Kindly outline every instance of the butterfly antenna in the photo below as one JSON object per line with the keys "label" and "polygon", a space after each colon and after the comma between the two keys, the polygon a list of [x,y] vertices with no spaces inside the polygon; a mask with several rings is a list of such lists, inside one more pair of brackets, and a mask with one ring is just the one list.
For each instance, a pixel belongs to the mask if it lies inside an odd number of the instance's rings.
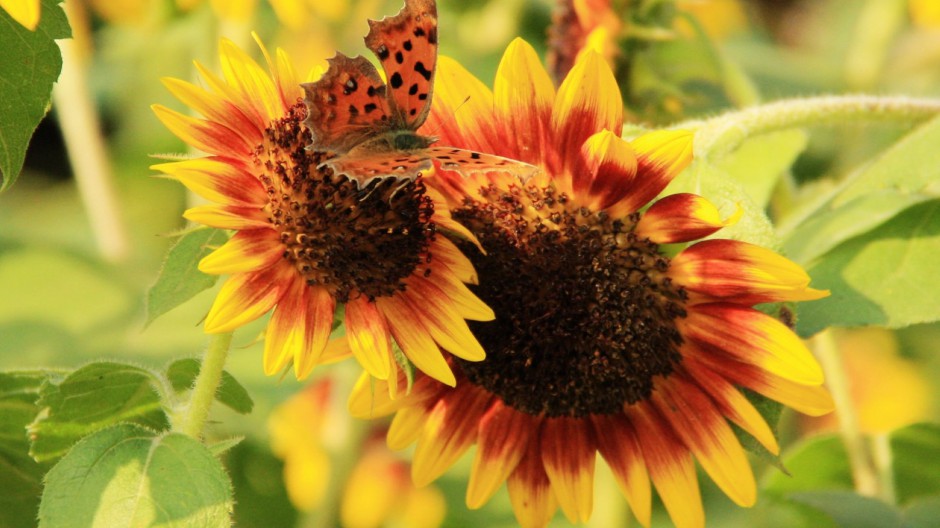
{"label": "butterfly antenna", "polygon": [[470,97],[469,94],[455,109],[452,116],[448,119],[440,122],[438,126],[435,130],[428,134],[428,136],[435,137],[439,134],[438,133],[444,125],[453,120],[459,110],[469,101]]}

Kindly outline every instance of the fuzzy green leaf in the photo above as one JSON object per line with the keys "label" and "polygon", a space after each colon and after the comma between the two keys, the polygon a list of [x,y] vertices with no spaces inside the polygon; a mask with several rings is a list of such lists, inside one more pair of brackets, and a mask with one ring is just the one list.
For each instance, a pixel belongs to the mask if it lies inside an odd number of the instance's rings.
{"label": "fuzzy green leaf", "polygon": [[768,204],[773,190],[782,175],[786,174],[798,156],[805,148],[808,141],[807,135],[803,130],[793,129],[756,136],[746,141],[736,150],[717,164],[719,168],[727,172],[735,181],[739,182],[757,206],[765,208]]}
{"label": "fuzzy green leaf", "polygon": [[925,497],[914,501],[906,507],[903,513],[904,521],[904,528],[937,528],[940,524],[940,495],[932,495],[934,496]]}
{"label": "fuzzy green leaf", "polygon": [[156,282],[149,290],[147,296],[147,325],[160,316],[187,301],[197,294],[215,285],[219,277],[200,272],[197,267],[199,261],[228,240],[228,236],[224,231],[205,228],[191,231],[181,236],[169,251]]}
{"label": "fuzzy green leaf", "polygon": [[34,420],[39,411],[36,401],[39,396],[39,389],[48,374],[38,371],[0,372],[0,487],[3,491],[0,495],[0,527],[9,528],[34,525],[41,489],[41,479],[46,469],[45,465],[36,462],[28,455],[29,445],[26,428],[28,424]]}
{"label": "fuzzy green leaf", "polygon": [[87,365],[67,375],[64,379],[47,381],[41,389],[38,404],[44,411],[35,422],[28,427],[33,442],[29,453],[37,460],[49,460],[62,456],[82,437],[95,431],[120,422],[133,422],[159,431],[169,427],[159,396],[153,387],[157,379],[153,372],[137,366],[114,362],[95,362]]}
{"label": "fuzzy green leaf", "polygon": [[844,447],[839,438],[833,435],[810,438],[791,449],[782,457],[784,465],[788,468],[789,475],[777,472],[771,473],[765,482],[764,491],[769,495],[776,498],[782,498],[791,493],[824,489],[838,489],[851,490],[853,486],[852,474]]}
{"label": "fuzzy green leaf", "polygon": [[[223,371],[220,385],[216,393],[216,399],[221,403],[241,414],[249,414],[252,410],[254,404],[249,394],[239,382],[227,371]],[[167,376],[176,392],[181,392],[191,388],[199,371],[200,361],[191,357],[174,361],[167,369]]]}
{"label": "fuzzy green leaf", "polygon": [[821,257],[808,270],[814,287],[831,290],[832,296],[814,302],[801,304],[797,330],[802,336],[809,336],[828,326],[852,326],[875,325],[896,328],[940,319],[940,303],[936,302],[936,292],[940,290],[940,275],[937,271],[936,257],[940,252],[940,200],[934,200],[913,206],[880,227],[841,244]]}
{"label": "fuzzy green leaf", "polygon": [[59,0],[42,0],[40,23],[35,31],[30,31],[11,18],[4,10],[0,9],[0,88],[0,191],[7,189],[15,182],[22,168],[31,136],[48,110],[53,84],[59,76],[62,66],[62,60],[59,48],[55,40],[69,37],[71,32],[63,10],[59,5]]}
{"label": "fuzzy green leaf", "polygon": [[150,528],[227,527],[231,526],[232,490],[230,481],[221,464],[204,445],[189,437],[178,433],[156,434],[138,425],[120,424],[97,432],[81,441],[48,472],[39,512],[39,528],[92,528],[146,526]]}

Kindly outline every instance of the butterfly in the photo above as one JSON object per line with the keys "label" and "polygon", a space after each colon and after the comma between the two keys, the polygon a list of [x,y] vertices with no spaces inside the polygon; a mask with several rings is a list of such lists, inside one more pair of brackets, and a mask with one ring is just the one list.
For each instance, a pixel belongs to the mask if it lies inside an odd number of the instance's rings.
{"label": "butterfly", "polygon": [[377,56],[388,79],[387,84],[372,63],[362,55],[351,58],[341,53],[328,60],[328,69],[318,81],[303,84],[308,115],[304,123],[312,133],[311,148],[335,154],[317,168],[329,167],[336,174],[343,174],[364,188],[374,180],[394,177],[404,180],[413,180],[436,164],[440,169],[457,171],[465,176],[477,173],[503,172],[512,173],[524,180],[540,169],[522,162],[488,154],[449,147],[431,147],[436,138],[416,133],[430,112],[438,47],[438,21],[435,0],[407,0],[398,14],[379,21],[369,20],[370,30],[365,39],[366,46]]}

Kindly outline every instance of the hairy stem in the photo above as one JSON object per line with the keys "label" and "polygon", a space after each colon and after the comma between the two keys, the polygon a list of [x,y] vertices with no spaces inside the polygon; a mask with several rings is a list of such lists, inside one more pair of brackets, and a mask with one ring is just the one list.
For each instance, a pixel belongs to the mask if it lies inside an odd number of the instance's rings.
{"label": "hairy stem", "polygon": [[191,392],[189,402],[185,406],[178,421],[174,426],[174,430],[185,434],[198,440],[201,438],[206,421],[217,390],[221,381],[222,374],[232,339],[232,332],[213,335],[200,365],[200,369]]}

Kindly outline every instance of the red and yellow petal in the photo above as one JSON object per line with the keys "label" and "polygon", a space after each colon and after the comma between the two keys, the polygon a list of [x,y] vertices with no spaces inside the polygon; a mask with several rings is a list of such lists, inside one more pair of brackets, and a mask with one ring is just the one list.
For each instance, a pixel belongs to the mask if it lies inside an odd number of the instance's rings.
{"label": "red and yellow petal", "polygon": [[345,303],[345,322],[347,339],[354,356],[367,372],[378,379],[388,379],[391,372],[391,348],[385,314],[380,311],[376,303],[365,297],[360,297]]}
{"label": "red and yellow petal", "polygon": [[265,333],[263,357],[263,367],[266,375],[274,375],[289,365],[294,356],[294,349],[299,346],[303,339],[303,322],[305,315],[305,306],[303,295],[306,287],[303,281],[297,280],[292,283],[274,309]]}
{"label": "red and yellow petal", "polygon": [[306,286],[307,290],[306,294],[303,298],[305,304],[303,312],[304,316],[300,328],[302,335],[297,347],[293,351],[293,358],[294,370],[296,379],[301,380],[309,376],[315,366],[320,363],[332,331],[333,318],[335,310],[335,300],[326,288]]}
{"label": "red and yellow petal", "polygon": [[736,503],[742,506],[752,506],[756,500],[757,489],[751,468],[743,448],[725,418],[702,391],[678,374],[658,381],[652,395],[652,401],[676,434],[690,450],[715,483]]}
{"label": "red and yellow petal", "polygon": [[399,294],[404,302],[408,303],[413,313],[435,341],[442,347],[456,356],[468,361],[482,361],[485,357],[485,351],[470,331],[466,322],[457,311],[437,289],[432,287],[425,281],[414,281],[415,286],[419,284],[426,287],[415,287],[412,292],[406,292]]}
{"label": "red and yellow petal", "polygon": [[637,520],[644,526],[648,527],[651,521],[652,493],[648,471],[633,426],[625,415],[596,415],[591,417],[598,450],[612,471],[619,488],[626,498]]}
{"label": "red and yellow petal", "polygon": [[405,449],[420,438],[424,425],[427,421],[430,414],[431,410],[421,405],[412,405],[403,408],[398,411],[393,418],[386,436],[387,440],[387,444],[390,449],[397,450]]}
{"label": "red and yellow petal", "polygon": [[260,317],[269,311],[279,300],[292,281],[296,273],[294,269],[288,266],[274,265],[259,272],[234,275],[225,282],[217,296],[205,320],[205,331],[210,334],[229,332]]}
{"label": "red and yellow petal", "polygon": [[705,518],[694,463],[687,448],[666,424],[665,419],[645,404],[630,405],[626,410],[630,420],[635,426],[635,430],[652,481],[670,517],[677,528],[704,528]]}
{"label": "red and yellow petal", "polygon": [[460,390],[445,392],[429,414],[417,444],[412,467],[412,476],[416,486],[420,487],[428,484],[443,474],[477,439],[477,428],[487,408],[492,396],[484,390],[469,385]]}
{"label": "red and yellow petal", "polygon": [[448,269],[435,268],[425,280],[434,285],[449,298],[451,302],[465,319],[480,321],[490,321],[495,318],[495,314],[491,308],[470,291],[468,287],[453,273]]}
{"label": "red and yellow petal", "polygon": [[555,141],[555,153],[557,161],[550,160],[546,165],[549,173],[559,176],[567,170],[572,180],[572,186],[576,189],[583,187],[577,180],[586,177],[580,149],[588,138],[599,131],[608,130],[618,135],[621,131],[623,122],[623,104],[616,80],[607,63],[594,52],[587,52],[574,66],[560,86],[553,105],[551,125]]}
{"label": "red and yellow petal", "polygon": [[669,276],[692,292],[699,293],[713,299],[752,305],[757,303],[770,302],[814,300],[828,296],[828,291],[809,288],[810,277],[799,265],[767,248],[735,240],[708,240],[699,242],[687,248],[674,258],[670,265]]}
{"label": "red and yellow petal", "polygon": [[595,443],[591,429],[583,419],[560,417],[544,419],[541,429],[541,458],[558,502],[566,516],[572,522],[585,522],[590,519],[593,506],[593,485],[594,481]]}
{"label": "red and yellow petal", "polygon": [[579,194],[585,194],[590,197],[588,205],[597,210],[605,209],[618,202],[631,192],[633,182],[637,175],[637,161],[630,143],[608,130],[603,130],[589,137],[582,146],[581,153],[585,160],[588,178],[578,178],[572,184],[581,186],[571,190]]}
{"label": "red and yellow petal", "polygon": [[501,152],[495,123],[489,119],[480,119],[493,113],[493,95],[489,88],[481,82],[456,61],[445,56],[439,56],[437,64],[437,71],[435,77],[435,90],[431,111],[420,131],[438,137],[440,145],[458,145],[462,148],[496,154]]}
{"label": "red and yellow petal", "polygon": [[221,155],[248,155],[255,144],[247,142],[235,131],[222,124],[207,120],[185,115],[158,104],[154,104],[151,108],[163,124],[178,137],[190,145],[206,153]]}
{"label": "red and yellow petal", "polygon": [[220,64],[224,79],[236,95],[236,103],[241,108],[253,108],[257,110],[265,123],[283,117],[286,108],[281,104],[281,99],[269,72],[256,63],[249,55],[232,42],[226,39],[221,39],[219,49]]}
{"label": "red and yellow petal", "polygon": [[183,184],[186,188],[209,201],[224,205],[263,207],[267,202],[265,191],[258,179],[247,171],[237,166],[232,159],[212,158],[200,158],[153,165],[151,169],[160,171]]}
{"label": "red and yellow petal", "polygon": [[801,340],[781,322],[752,308],[726,303],[712,303],[688,306],[688,317],[676,321],[682,335],[705,351],[731,357],[756,366],[789,380],[808,385],[820,385],[823,381],[823,374],[820,366]]}
{"label": "red and yellow petal", "polygon": [[164,85],[178,100],[199,113],[210,122],[216,123],[235,134],[237,134],[244,144],[259,144],[263,138],[263,129],[258,126],[259,124],[244,114],[241,109],[231,102],[188,82],[173,78],[163,78],[162,81]]}
{"label": "red and yellow petal", "polygon": [[639,236],[648,238],[658,244],[682,243],[704,238],[737,221],[743,212],[739,208],[728,220],[723,220],[717,208],[708,200],[698,195],[687,193],[679,193],[662,198],[653,204],[642,216],[636,227],[636,232]]}
{"label": "red and yellow petal", "polygon": [[519,523],[522,528],[542,528],[548,525],[554,515],[557,508],[557,501],[550,482],[541,459],[539,445],[539,435],[531,435],[529,447],[526,448],[522,458],[507,480],[507,487],[514,513]]}
{"label": "red and yellow petal", "polygon": [[184,218],[193,222],[221,229],[241,230],[263,228],[270,228],[271,224],[267,216],[260,208],[229,205],[204,205],[188,209],[183,214]]}
{"label": "red and yellow petal", "polygon": [[263,228],[259,229],[248,229],[239,231],[224,244],[201,260],[198,265],[198,269],[204,273],[211,274],[230,274],[246,272],[265,268],[272,265],[282,258],[284,247],[280,242],[277,232],[272,229]]}
{"label": "red and yellow petal", "polygon": [[490,405],[479,424],[478,435],[478,444],[466,493],[466,505],[472,509],[480,508],[487,502],[514,470],[525,453],[534,431],[538,430],[540,419],[516,411],[497,399]]}
{"label": "red and yellow petal", "polygon": [[422,324],[419,316],[401,296],[381,297],[376,302],[379,308],[388,320],[388,324],[395,341],[410,361],[420,370],[440,382],[452,387],[456,385],[456,379],[450,367],[444,358],[437,344],[426,327]]}
{"label": "red and yellow petal", "polygon": [[615,216],[626,215],[638,210],[655,198],[692,160],[692,133],[684,130],[660,130],[646,133],[630,142],[637,156],[638,176],[630,194],[617,204],[611,214]]}
{"label": "red and yellow petal", "polygon": [[524,40],[517,38],[510,43],[503,55],[494,82],[494,101],[495,117],[504,136],[503,144],[508,146],[502,150],[501,155],[536,165],[541,164],[550,145],[551,132],[550,125],[555,89],[535,50]]}

